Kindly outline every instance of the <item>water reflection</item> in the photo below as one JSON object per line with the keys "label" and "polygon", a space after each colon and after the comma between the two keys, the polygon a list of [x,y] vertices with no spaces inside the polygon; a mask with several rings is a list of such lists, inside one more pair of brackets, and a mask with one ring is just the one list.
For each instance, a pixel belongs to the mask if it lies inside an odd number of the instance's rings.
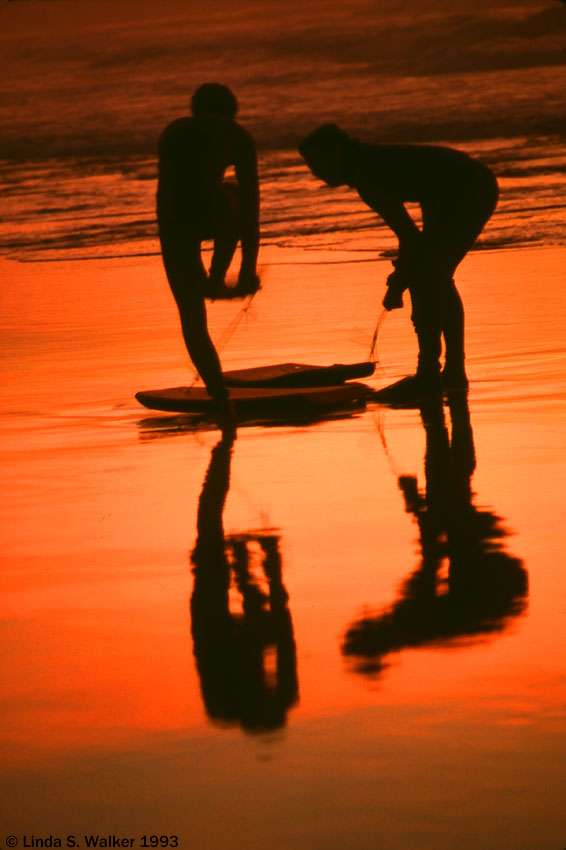
{"label": "water reflection", "polygon": [[351,624],[344,638],[342,651],[353,663],[358,673],[378,674],[389,665],[388,656],[409,648],[458,645],[477,642],[505,629],[512,619],[523,613],[527,605],[528,577],[521,560],[505,552],[506,531],[499,516],[495,512],[475,506],[471,482],[476,463],[473,435],[466,394],[454,392],[448,400],[451,429],[449,434],[441,401],[429,403],[420,410],[426,437],[425,470],[425,491],[419,490],[416,475],[398,476],[398,484],[404,498],[405,510],[414,517],[419,530],[420,560],[417,568],[402,584],[395,602],[377,615],[365,615]]}
{"label": "water reflection", "polygon": [[[329,422],[359,419],[366,402],[358,404],[349,404],[348,408],[343,410],[322,408],[318,410],[291,411],[287,414],[267,414],[263,416],[241,413],[238,418],[238,428],[294,428],[303,429],[322,425]],[[205,414],[169,413],[165,415],[154,415],[138,420],[139,437],[143,442],[183,434],[217,430],[218,426],[213,418]]]}
{"label": "water reflection", "polygon": [[224,436],[213,449],[199,500],[196,543],[190,558],[193,564],[194,582],[190,606],[194,654],[206,711],[211,720],[221,725],[240,726],[247,732],[258,733],[277,729],[285,725],[288,709],[299,700],[295,643],[287,592],[283,584],[279,535],[269,531],[224,535],[223,510],[229,488],[233,440]]}

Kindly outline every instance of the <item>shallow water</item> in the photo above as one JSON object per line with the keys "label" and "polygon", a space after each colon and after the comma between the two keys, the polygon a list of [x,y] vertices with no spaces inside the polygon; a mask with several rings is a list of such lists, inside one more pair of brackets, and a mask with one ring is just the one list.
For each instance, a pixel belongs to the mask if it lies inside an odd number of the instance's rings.
{"label": "shallow water", "polygon": [[482,244],[491,246],[564,244],[566,151],[564,144],[566,105],[564,66],[566,51],[566,14],[555,0],[460,1],[456,7],[441,0],[397,3],[355,0],[345,6],[324,0],[310,0],[299,7],[289,0],[272,0],[268,15],[255,0],[238,4],[216,0],[211,11],[195,0],[112,0],[20,0],[2,5],[0,39],[0,192],[5,204],[0,229],[0,252],[27,260],[148,254],[156,251],[154,207],[157,141],[166,123],[188,112],[190,93],[205,80],[216,79],[232,86],[240,102],[239,118],[255,137],[260,155],[263,242],[268,245],[381,252],[393,247],[384,227],[376,228],[376,219],[342,192],[325,191],[311,178],[297,152],[299,141],[321,123],[334,120],[361,141],[449,143],[485,160],[501,181],[501,202]]}
{"label": "shallow water", "polygon": [[[386,850],[556,850],[566,845],[563,798],[565,751],[563,485],[566,463],[564,353],[565,278],[564,9],[553,0],[394,2],[272,2],[267,15],[258,3],[119,0],[18,0],[1,6],[0,190],[5,206],[0,229],[2,376],[3,567],[2,843],[11,834],[25,847],[92,834],[130,838],[177,835],[180,848],[382,848]],[[299,139],[321,121],[335,120],[363,140],[450,143],[488,162],[500,180],[501,201],[480,242],[457,273],[466,308],[470,394],[442,408],[394,411],[372,405],[317,420],[245,421],[230,447],[209,422],[147,411],[135,403],[134,391],[193,382],[157,251],[154,210],[156,141],[165,124],[187,111],[188,94],[205,79],[220,79],[236,89],[243,121],[258,141],[262,190],[262,289],[244,315],[238,302],[210,305],[210,325],[226,368],[294,360],[321,364],[367,359],[395,240],[350,192],[324,190],[310,176],[295,150]],[[407,307],[379,324],[375,388],[412,371],[416,350]]]}
{"label": "shallow water", "polygon": [[[248,424],[230,449],[206,423],[191,428],[187,418],[144,411],[133,399],[134,390],[191,380],[172,307],[157,259],[30,264],[4,263],[3,328],[7,334],[2,395],[5,585],[3,734],[6,772],[3,793],[6,831],[20,836],[179,834],[181,847],[276,847],[555,848],[563,844],[564,678],[562,483],[566,465],[565,424],[563,249],[475,253],[464,262],[459,280],[467,307],[470,396],[441,411],[393,411],[375,406],[316,422]],[[226,367],[294,359],[320,363],[365,359],[380,308],[376,280],[386,277],[387,263],[311,265],[308,252],[272,249],[264,255],[264,286],[222,350]],[[376,387],[407,373],[413,365],[414,346],[407,311],[388,315],[379,330]],[[210,307],[211,326],[217,340],[241,309],[235,302]]]}

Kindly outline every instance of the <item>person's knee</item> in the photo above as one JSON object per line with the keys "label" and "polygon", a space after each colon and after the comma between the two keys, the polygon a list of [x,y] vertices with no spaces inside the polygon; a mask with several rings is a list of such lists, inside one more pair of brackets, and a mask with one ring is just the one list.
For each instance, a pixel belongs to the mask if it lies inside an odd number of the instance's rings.
{"label": "person's knee", "polygon": [[233,210],[236,211],[239,209],[240,201],[240,197],[239,188],[237,182],[233,180],[226,180],[222,182],[221,187],[224,194],[227,198]]}
{"label": "person's knee", "polygon": [[421,279],[418,284],[409,287],[411,298],[411,321],[417,334],[426,329],[434,330],[439,327],[442,300],[446,296],[442,283],[442,278],[434,276]]}
{"label": "person's knee", "polygon": [[205,292],[206,276],[202,280],[186,279],[171,285],[171,288],[179,309],[185,312],[189,315],[197,315],[205,310]]}
{"label": "person's knee", "polygon": [[200,246],[200,242],[194,242],[190,240],[176,238],[162,238],[161,243],[163,264],[170,287],[176,298],[182,298],[184,294],[203,286],[206,280],[206,274],[202,261]]}

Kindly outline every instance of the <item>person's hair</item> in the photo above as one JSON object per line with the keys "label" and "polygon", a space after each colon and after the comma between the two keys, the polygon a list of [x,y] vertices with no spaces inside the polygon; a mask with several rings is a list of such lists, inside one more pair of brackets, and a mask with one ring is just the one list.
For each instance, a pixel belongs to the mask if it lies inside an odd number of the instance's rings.
{"label": "person's hair", "polygon": [[302,141],[298,148],[301,155],[307,160],[312,159],[337,147],[344,147],[351,141],[346,132],[333,123],[329,123],[320,126]]}
{"label": "person's hair", "polygon": [[228,87],[218,83],[213,82],[202,84],[194,93],[191,102],[191,106],[192,114],[197,117],[204,114],[211,113],[234,119],[238,110],[238,105],[236,97]]}

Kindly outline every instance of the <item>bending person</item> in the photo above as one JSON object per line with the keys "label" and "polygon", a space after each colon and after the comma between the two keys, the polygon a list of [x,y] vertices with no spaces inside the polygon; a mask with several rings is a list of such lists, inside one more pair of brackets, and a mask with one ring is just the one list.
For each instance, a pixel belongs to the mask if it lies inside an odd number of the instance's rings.
{"label": "bending person", "polygon": [[[384,389],[378,395],[384,402],[416,401],[443,388],[466,388],[468,384],[465,368],[463,304],[454,282],[454,271],[472,246],[495,209],[499,189],[495,177],[487,167],[462,152],[448,148],[420,145],[374,145],[359,143],[334,124],[327,124],[320,127],[302,142],[299,148],[313,174],[332,187],[347,185],[357,190],[362,200],[381,216],[398,238],[398,254],[383,303],[387,311],[401,307],[404,289],[409,289],[412,305],[412,319],[418,340],[419,353],[416,374]],[[422,225],[418,226],[405,207],[406,201],[419,203],[422,213]],[[442,338],[444,342],[445,364],[441,374]]]}
{"label": "bending person", "polygon": [[[256,150],[252,137],[235,119],[238,106],[235,96],[228,88],[216,83],[206,83],[197,89],[192,98],[192,116],[177,119],[166,128],[159,141],[159,178],[157,196],[157,216],[163,261],[167,277],[179,310],[184,339],[189,355],[216,404],[221,424],[233,424],[235,420],[223,378],[219,358],[207,328],[205,297],[242,296],[255,292],[260,287],[256,269],[259,243],[259,189]],[[229,290],[224,281],[239,241],[241,245],[241,263],[237,286]],[[209,273],[204,269],[200,244],[207,239],[213,240],[213,254]],[[224,181],[225,171],[232,165],[235,170],[235,182]]]}

